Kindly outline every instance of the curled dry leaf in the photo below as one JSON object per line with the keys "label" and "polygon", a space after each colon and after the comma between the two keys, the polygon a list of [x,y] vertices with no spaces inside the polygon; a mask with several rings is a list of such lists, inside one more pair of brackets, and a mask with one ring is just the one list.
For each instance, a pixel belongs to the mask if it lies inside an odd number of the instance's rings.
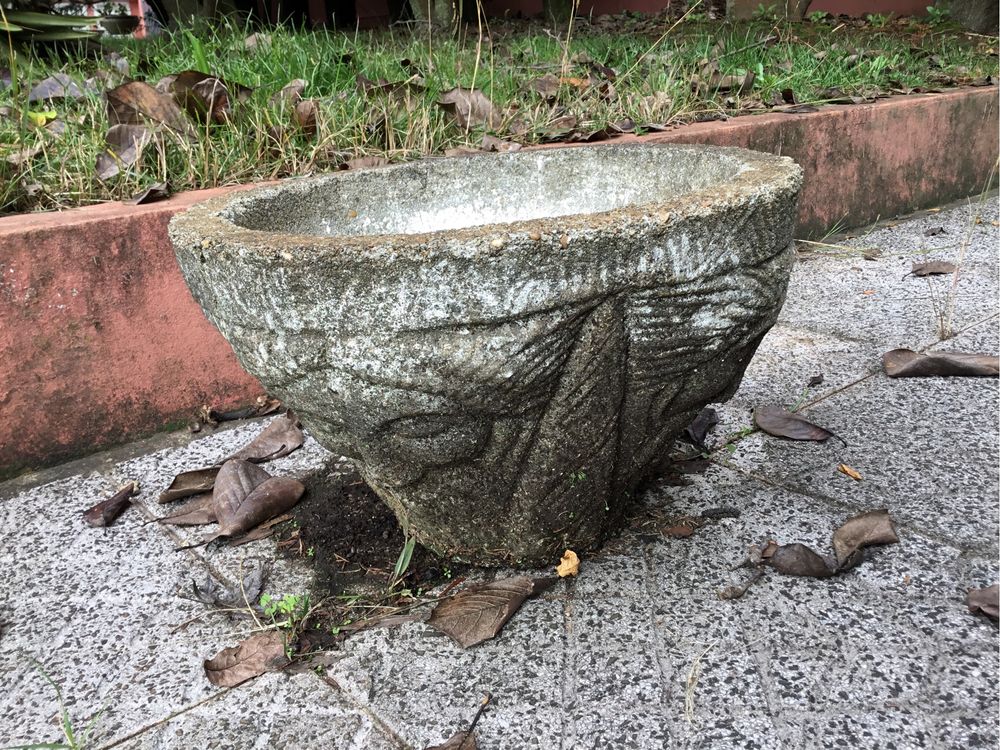
{"label": "curled dry leaf", "polygon": [[567,549],[564,553],[556,569],[556,571],[559,577],[576,576],[579,571],[580,561],[576,553],[572,550]]}
{"label": "curled dry leaf", "polygon": [[258,463],[283,457],[302,446],[305,439],[298,420],[293,411],[289,410],[286,413],[275,418],[245,447],[223,460],[240,459]]}
{"label": "curled dry leaf", "polygon": [[449,636],[460,647],[467,648],[495,637],[509,619],[520,607],[527,597],[533,596],[553,585],[557,578],[534,579],[521,576],[472,586],[436,605],[427,623]]}
{"label": "curled dry leaf", "polygon": [[236,646],[223,649],[213,658],[204,662],[204,667],[208,680],[214,685],[221,687],[233,687],[256,677],[268,671],[276,671],[282,669],[289,664],[285,649],[284,633],[277,631],[254,634]]}
{"label": "curled dry leaf", "polygon": [[833,534],[833,546],[838,565],[842,569],[858,551],[870,545],[898,543],[899,539],[895,530],[894,523],[886,509],[879,509],[854,516],[845,521]]}
{"label": "curled dry leaf", "polygon": [[283,104],[289,106],[293,106],[302,100],[305,89],[309,83],[304,79],[294,79],[287,84],[278,92],[270,97],[269,102],[272,106],[279,106]]}
{"label": "curled dry leaf", "polygon": [[707,435],[719,422],[718,414],[716,410],[705,406],[684,430],[682,437],[696,447],[703,451],[706,451],[705,440]]}
{"label": "curled dry leaf", "polygon": [[195,70],[186,70],[172,77],[167,87],[177,103],[186,110],[191,117],[201,123],[213,123],[220,124],[228,121],[232,113],[234,101],[242,103],[246,101],[252,93],[253,89],[232,81],[226,81],[218,77]]}
{"label": "curled dry leaf", "polygon": [[466,130],[474,126],[484,126],[495,129],[501,125],[502,118],[488,97],[479,90],[460,87],[456,87],[441,94],[437,104],[454,118],[459,127]]}
{"label": "curled dry leaf", "polygon": [[107,132],[105,137],[107,148],[98,154],[95,169],[97,178],[104,181],[118,174],[123,167],[131,166],[140,158],[143,148],[148,144],[152,137],[151,131],[144,125],[129,124],[117,124],[111,126]]}
{"label": "curled dry leaf", "polygon": [[994,584],[988,587],[976,589],[970,589],[967,598],[967,603],[970,613],[981,613],[994,620],[998,620],[998,616],[1000,616],[1000,585]]}
{"label": "curled dry leaf", "polygon": [[89,93],[97,93],[96,87],[81,86],[65,73],[57,73],[46,78],[31,88],[28,94],[28,102],[64,99],[78,100],[83,98]]}
{"label": "curled dry leaf", "polygon": [[916,277],[923,277],[935,275],[942,275],[954,273],[956,270],[956,265],[950,262],[937,260],[939,261],[929,261],[921,263],[913,263],[910,274]]}
{"label": "curled dry leaf", "polygon": [[759,429],[773,436],[782,437],[794,440],[823,442],[831,437],[835,437],[847,446],[845,441],[834,433],[810,422],[801,416],[776,405],[769,405],[755,408],[753,412],[754,423]]}
{"label": "curled dry leaf", "polygon": [[153,184],[127,202],[134,205],[143,205],[167,199],[171,194],[168,183],[163,182]]}
{"label": "curled dry leaf", "polygon": [[162,504],[171,502],[195,495],[212,491],[220,468],[219,466],[212,467],[183,472],[175,476],[170,486],[159,495],[158,502]]}
{"label": "curled dry leaf", "polygon": [[862,481],[862,475],[858,471],[843,463],[839,463],[836,470],[857,481]]}
{"label": "curled dry leaf", "polygon": [[161,523],[180,526],[187,526],[204,525],[217,522],[215,510],[212,504],[212,492],[205,492],[194,496],[177,512],[157,519]]}
{"label": "curled dry leaf", "polygon": [[191,136],[194,132],[192,126],[170,94],[159,91],[148,84],[140,81],[131,81],[106,92],[108,120],[111,124],[142,125],[148,120],[161,124],[177,132]]}
{"label": "curled dry leaf", "polygon": [[890,350],[883,355],[883,365],[887,376],[892,378],[950,376],[961,377],[997,377],[1000,370],[1000,358],[991,355],[944,352],[919,353],[905,348]]}
{"label": "curled dry leaf", "polygon": [[131,503],[131,498],[139,491],[136,482],[129,482],[124,485],[110,498],[98,503],[84,512],[83,517],[88,525],[96,527],[106,527],[112,525]]}
{"label": "curled dry leaf", "polygon": [[814,577],[820,578],[833,576],[837,571],[835,566],[831,566],[818,554],[807,546],[799,543],[778,546],[774,551],[769,561],[769,565],[780,573],[787,575]]}
{"label": "curled dry leaf", "polygon": [[295,124],[303,133],[309,136],[315,135],[318,129],[317,120],[319,109],[317,100],[312,99],[307,100],[302,100],[296,103],[293,110],[292,117]]}
{"label": "curled dry leaf", "polygon": [[427,747],[425,750],[478,750],[478,746],[475,733],[468,730],[461,730],[452,735],[450,738],[443,743]]}
{"label": "curled dry leaf", "polygon": [[[219,526],[218,536],[234,536],[245,532],[285,512],[299,502],[306,488],[297,480],[286,477],[271,477],[256,465],[243,461],[229,461],[221,468],[213,495],[212,505],[215,511]],[[265,478],[257,481],[262,474]]]}

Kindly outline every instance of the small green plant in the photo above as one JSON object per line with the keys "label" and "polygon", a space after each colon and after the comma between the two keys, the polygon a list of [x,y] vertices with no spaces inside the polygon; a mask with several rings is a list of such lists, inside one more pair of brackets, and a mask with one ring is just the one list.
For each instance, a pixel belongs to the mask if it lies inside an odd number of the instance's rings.
{"label": "small green plant", "polygon": [[866,20],[868,24],[875,28],[883,28],[887,26],[891,19],[891,15],[874,13],[866,15]]}
{"label": "small green plant", "polygon": [[778,19],[778,6],[775,4],[768,4],[766,5],[762,3],[757,6],[752,13],[752,18],[756,20],[762,20],[773,21]]}
{"label": "small green plant", "polygon": [[808,14],[807,19],[812,23],[822,23],[829,19],[830,15],[824,11],[813,11]]}
{"label": "small green plant", "polygon": [[265,593],[260,596],[260,604],[265,616],[271,619],[273,624],[279,628],[293,631],[299,629],[312,609],[309,594],[298,595],[286,594],[279,599]]}
{"label": "small green plant", "polygon": [[934,25],[940,25],[948,23],[950,19],[949,9],[945,6],[932,5],[926,7],[926,10],[929,22]]}
{"label": "small green plant", "polygon": [[[402,582],[410,565],[415,547],[416,541],[414,537],[408,537],[398,557],[392,573],[389,580],[388,588],[391,593],[395,592]],[[397,591],[401,595],[407,595],[410,593],[405,589]]]}
{"label": "small green plant", "polygon": [[74,726],[65,702],[61,688],[57,682],[49,675],[39,661],[27,655],[28,659],[39,673],[52,687],[55,692],[59,708],[59,722],[65,741],[64,743],[34,743],[6,748],[2,750],[33,750],[37,749],[82,750],[88,746],[91,733],[104,712],[104,707],[95,714],[82,731],[78,733]]}
{"label": "small green plant", "polygon": [[569,475],[569,480],[571,485],[575,485],[584,482],[587,478],[586,472],[582,470],[577,471],[573,472]]}
{"label": "small green plant", "polygon": [[313,559],[315,556],[315,547],[311,546],[309,547],[308,547],[305,554],[307,558]]}

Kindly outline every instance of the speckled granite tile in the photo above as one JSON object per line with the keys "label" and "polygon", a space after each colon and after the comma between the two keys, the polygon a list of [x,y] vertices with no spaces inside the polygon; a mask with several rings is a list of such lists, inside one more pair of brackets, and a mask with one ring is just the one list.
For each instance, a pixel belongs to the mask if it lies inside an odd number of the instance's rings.
{"label": "speckled granite tile", "polygon": [[867,750],[925,750],[933,745],[935,734],[933,719],[917,712],[868,710],[860,713],[798,714],[786,714],[782,720],[782,733],[785,739],[785,747],[807,750],[832,750],[836,749],[853,750],[860,748]]}
{"label": "speckled granite tile", "polygon": [[400,750],[407,747],[381,729],[369,716],[359,710],[336,689],[311,673],[293,674],[271,673],[224,693],[215,699],[197,706],[160,725],[153,727],[119,746],[124,750],[187,750],[191,748],[211,748],[219,750],[235,750],[243,748],[271,748],[293,750]]}
{"label": "speckled granite tile", "polygon": [[538,599],[528,600],[504,628],[500,637],[464,651],[426,624],[408,624],[396,629],[364,631],[346,643],[343,658],[330,666],[327,674],[358,700],[382,718],[398,736],[418,748],[444,740],[471,720],[483,694],[489,692],[494,698],[477,728],[480,749],[517,747],[545,749],[559,746],[562,722],[560,709],[563,691],[565,644],[562,601]]}
{"label": "speckled granite tile", "polygon": [[[740,469],[765,477],[801,493],[823,497],[860,511],[887,506],[898,520],[916,530],[963,548],[995,549],[999,529],[996,497],[1000,486],[997,463],[1000,447],[995,425],[999,413],[997,380],[974,378],[926,378],[893,380],[879,374],[802,412],[808,419],[837,433],[850,444],[845,448],[832,438],[824,444],[794,442],[757,433],[741,441],[729,460]],[[861,473],[863,481],[854,481],[837,471],[837,463],[845,463]]]}
{"label": "speckled granite tile", "polygon": [[[820,248],[796,264],[779,322],[795,328],[818,331],[850,340],[874,343],[887,349],[903,346],[916,349],[939,339],[939,313],[948,298],[951,276],[919,278],[908,276],[912,262],[930,259],[957,260],[964,245],[964,259],[955,297],[953,324],[958,328],[996,313],[997,285],[997,244],[1000,231],[994,224],[996,212],[995,197],[982,206],[957,206],[892,227],[881,228],[853,239],[836,239],[831,242],[858,250]],[[861,248],[877,248],[882,254],[871,261],[861,258]],[[930,238],[923,235],[928,228],[942,226],[947,233]],[[982,211],[983,224],[972,225],[973,217]]]}

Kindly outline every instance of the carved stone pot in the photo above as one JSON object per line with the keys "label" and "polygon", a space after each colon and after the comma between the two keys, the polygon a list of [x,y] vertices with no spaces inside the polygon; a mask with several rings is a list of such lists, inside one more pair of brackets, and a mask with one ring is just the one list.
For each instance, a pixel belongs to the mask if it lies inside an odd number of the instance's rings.
{"label": "carved stone pot", "polygon": [[197,301],[233,347],[242,365],[297,412],[317,440],[333,451],[353,459],[366,481],[392,507],[407,533],[437,552],[472,563],[523,566],[552,563],[566,547],[581,551],[597,545],[619,524],[632,490],[660,467],[671,442],[705,404],[729,399],[783,301],[794,253],[790,250],[802,170],[787,158],[734,149],[668,145],[631,145],[557,149],[442,159],[294,181],[210,200],[174,218],[169,229],[184,275]]}

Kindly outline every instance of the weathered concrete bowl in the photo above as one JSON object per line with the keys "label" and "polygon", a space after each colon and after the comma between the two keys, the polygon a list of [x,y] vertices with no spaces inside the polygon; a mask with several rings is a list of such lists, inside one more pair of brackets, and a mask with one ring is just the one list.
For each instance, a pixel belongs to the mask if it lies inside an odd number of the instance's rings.
{"label": "weathered concrete bowl", "polygon": [[186,281],[208,316],[233,346],[243,366],[294,409],[322,445],[355,461],[363,477],[395,511],[407,532],[438,552],[479,564],[531,565],[556,561],[565,547],[581,551],[599,543],[620,521],[631,490],[660,467],[671,442],[705,404],[728,399],[782,304],[792,259],[791,242],[802,171],[790,159],[746,151],[704,147],[635,145],[555,149],[466,158],[428,160],[374,171],[348,172],[235,194],[204,203],[173,219],[170,231]]}

